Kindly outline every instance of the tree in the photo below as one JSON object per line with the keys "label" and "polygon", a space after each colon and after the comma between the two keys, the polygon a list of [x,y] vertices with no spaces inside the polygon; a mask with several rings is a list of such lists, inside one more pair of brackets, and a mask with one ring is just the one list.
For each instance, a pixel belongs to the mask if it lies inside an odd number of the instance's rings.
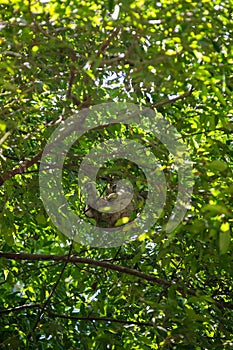
{"label": "tree", "polygon": [[[1,0],[1,79],[0,154],[1,160],[0,186],[1,275],[0,344],[3,349],[229,349],[232,345],[233,314],[232,291],[232,200],[233,190],[232,161],[233,149],[232,134],[233,108],[231,100],[232,90],[231,4],[227,0],[210,2],[130,0],[117,3],[112,0],[71,2],[54,0],[39,1]],[[115,139],[136,141],[159,158],[167,184],[167,198],[159,220],[150,230],[144,231],[135,239],[121,245],[101,248],[85,245],[61,233],[46,212],[40,196],[39,171],[44,147],[55,130],[76,113],[85,117],[85,111],[103,103],[118,105],[131,103],[148,109],[172,125],[189,151],[193,166],[194,183],[191,205],[182,221],[169,233],[165,227],[174,208],[178,190],[178,174],[168,148],[153,134],[123,123],[101,126],[96,118],[96,125],[80,137],[69,150],[63,168],[63,189],[70,206],[84,219],[95,225],[96,219],[85,217],[86,202],[81,194],[77,178],[82,161],[91,150],[98,149],[105,140]],[[135,206],[118,224],[123,227],[139,216],[144,207],[149,191],[145,174],[135,162],[122,159],[109,159],[99,168],[96,187],[103,198],[109,195],[117,181],[127,179],[132,185]],[[159,199],[164,193],[158,182],[154,194]],[[48,190],[48,197],[56,194]]]}

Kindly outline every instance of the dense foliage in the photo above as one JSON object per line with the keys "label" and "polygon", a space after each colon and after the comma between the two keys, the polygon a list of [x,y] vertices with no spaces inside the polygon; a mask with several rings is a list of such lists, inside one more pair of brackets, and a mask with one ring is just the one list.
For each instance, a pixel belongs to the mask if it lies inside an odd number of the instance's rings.
{"label": "dense foliage", "polygon": [[[233,182],[232,99],[233,87],[232,4],[230,0],[217,1],[162,0],[157,2],[150,0],[123,0],[120,4],[113,0],[80,1],[44,0],[2,0],[0,26],[1,57],[0,164],[0,277],[0,348],[9,349],[230,349],[233,345],[233,276],[232,263]],[[48,138],[61,123],[76,112],[104,102],[129,102],[156,110],[175,127],[189,150],[193,165],[194,185],[191,206],[180,225],[168,234],[163,228],[172,210],[177,192],[177,174],[170,164],[171,160],[165,147],[151,133],[143,134],[140,129],[133,130],[119,124],[94,129],[84,134],[70,150],[64,165],[63,178],[64,191],[72,206],[78,213],[85,212],[85,204],[77,189],[77,173],[83,157],[102,142],[115,137],[136,139],[145,144],[162,162],[168,186],[168,194],[163,216],[151,232],[143,232],[137,239],[119,247],[99,248],[85,246],[66,237],[51,222],[40,199],[39,174],[40,159]],[[141,194],[147,191],[145,176],[135,164],[120,159],[106,163],[100,170],[97,188],[105,194],[115,179],[127,178],[133,182],[134,190]],[[144,205],[139,203],[136,216]]]}

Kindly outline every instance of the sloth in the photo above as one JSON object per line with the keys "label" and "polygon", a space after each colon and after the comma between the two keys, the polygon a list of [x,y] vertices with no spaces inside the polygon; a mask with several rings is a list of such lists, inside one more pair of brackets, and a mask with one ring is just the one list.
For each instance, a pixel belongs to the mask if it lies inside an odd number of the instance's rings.
{"label": "sloth", "polygon": [[89,218],[94,219],[96,226],[103,227],[113,227],[120,226],[126,223],[132,221],[136,217],[139,210],[143,207],[145,199],[140,194],[134,195],[132,188],[124,184],[120,186],[114,185],[109,189],[106,196],[97,196],[96,186],[90,182],[85,185],[88,193],[88,203],[85,209],[85,215]]}

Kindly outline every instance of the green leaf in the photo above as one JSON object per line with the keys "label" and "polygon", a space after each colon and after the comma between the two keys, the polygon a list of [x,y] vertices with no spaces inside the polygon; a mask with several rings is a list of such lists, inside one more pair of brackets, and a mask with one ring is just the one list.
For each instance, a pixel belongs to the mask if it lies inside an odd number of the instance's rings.
{"label": "green leaf", "polygon": [[220,254],[224,254],[227,253],[228,250],[230,245],[231,239],[231,235],[229,231],[225,232],[220,232],[219,235],[219,246]]}
{"label": "green leaf", "polygon": [[221,160],[215,160],[213,161],[207,165],[209,169],[216,171],[222,171],[226,170],[228,166],[227,163]]}

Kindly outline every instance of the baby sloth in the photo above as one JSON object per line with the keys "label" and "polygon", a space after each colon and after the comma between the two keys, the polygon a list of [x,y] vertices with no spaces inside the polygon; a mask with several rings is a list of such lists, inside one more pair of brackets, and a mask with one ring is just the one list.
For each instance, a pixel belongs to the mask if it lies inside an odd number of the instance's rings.
{"label": "baby sloth", "polygon": [[144,198],[138,195],[137,196],[133,193],[133,189],[131,186],[125,185],[123,181],[119,181],[117,185],[113,185],[109,190],[107,195],[102,197],[98,196],[95,185],[90,182],[86,184],[86,188],[88,193],[88,204],[85,209],[85,215],[90,218],[94,219],[96,226],[101,227],[113,227],[120,226],[129,222],[133,220],[137,215],[138,209],[143,206]]}

